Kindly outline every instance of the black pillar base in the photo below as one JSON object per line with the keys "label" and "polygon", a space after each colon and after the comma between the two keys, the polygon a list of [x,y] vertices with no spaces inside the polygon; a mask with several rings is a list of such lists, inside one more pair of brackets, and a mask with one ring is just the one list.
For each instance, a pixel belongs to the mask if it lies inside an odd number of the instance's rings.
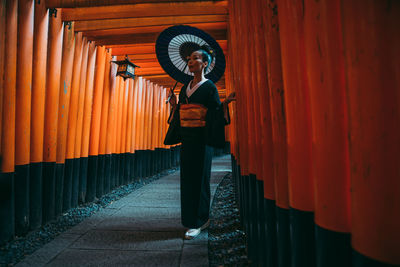
{"label": "black pillar base", "polygon": [[127,154],[125,153],[121,153],[120,156],[121,165],[120,166],[120,183],[121,185],[125,185],[126,183],[126,172],[127,158]]}
{"label": "black pillar base", "polygon": [[276,213],[277,237],[278,263],[277,267],[291,267],[291,251],[290,234],[289,211],[289,209],[286,209],[276,206]]}
{"label": "black pillar base", "polygon": [[80,173],[80,158],[75,158],[71,160],[73,161],[72,181],[71,206],[73,208],[78,206],[79,189]]}
{"label": "black pillar base", "polygon": [[125,173],[124,177],[125,184],[129,184],[130,183],[131,173],[131,162],[132,154],[128,152],[125,155]]}
{"label": "black pillar base", "polygon": [[270,267],[278,266],[277,263],[278,250],[277,247],[277,228],[276,209],[275,200],[265,199],[264,197],[264,205],[265,225],[264,223],[265,229],[265,245],[266,249],[264,254],[265,256],[265,266]]}
{"label": "black pillar base", "polygon": [[266,266],[265,255],[267,251],[266,242],[266,236],[265,231],[266,233],[265,220],[265,215],[268,216],[268,214],[264,214],[265,210],[264,209],[264,181],[257,179],[255,184],[256,188],[254,193],[256,198],[256,222],[257,234],[256,238],[257,243],[256,248],[257,248],[258,262],[260,266]]}
{"label": "black pillar base", "polygon": [[165,162],[165,150],[166,149],[162,148],[160,150],[160,165],[161,171],[164,171],[166,169]]}
{"label": "black pillar base", "polygon": [[249,258],[254,264],[259,262],[257,251],[257,242],[259,234],[257,231],[257,212],[256,207],[257,209],[256,192],[256,177],[254,174],[250,174],[248,180],[247,179],[248,185],[248,206],[247,204],[248,212],[248,220],[249,226],[248,231],[249,229],[248,236],[248,254]]}
{"label": "black pillar base", "polygon": [[247,186],[247,182],[248,176],[241,175],[241,170],[239,165],[239,179],[240,197],[240,201],[241,205],[240,206],[241,210],[240,214],[241,217],[242,227],[247,234],[248,234],[248,225],[247,220],[248,222],[247,213],[247,196],[246,194],[248,190]]}
{"label": "black pillar base", "polygon": [[87,182],[88,168],[88,157],[83,157],[81,158],[80,159],[80,166],[79,183],[78,202],[81,203],[85,203],[86,201]]}
{"label": "black pillar base", "polygon": [[30,230],[39,229],[42,224],[42,180],[43,162],[37,163],[31,163],[30,168],[30,190],[29,194],[30,200]]}
{"label": "black pillar base", "polygon": [[63,211],[65,211],[71,208],[72,207],[76,207],[72,204],[73,180],[74,160],[75,159],[67,159],[65,160],[64,179],[64,183],[63,204]]}
{"label": "black pillar base", "polygon": [[122,170],[121,154],[116,154],[116,187],[118,187],[122,185],[122,175],[123,171]]}
{"label": "black pillar base", "polygon": [[104,194],[106,194],[110,192],[111,190],[111,186],[112,168],[112,155],[110,154],[106,154],[104,157]]}
{"label": "black pillar base", "polygon": [[144,154],[144,177],[149,177],[150,175],[150,163],[151,159],[150,156],[151,158],[150,150],[145,150],[143,156]]}
{"label": "black pillar base", "polygon": [[152,176],[157,174],[158,173],[157,170],[157,152],[154,150],[152,150],[151,153],[151,170],[152,174],[151,174]]}
{"label": "black pillar base", "polygon": [[96,190],[96,197],[99,198],[103,196],[104,192],[104,188],[105,170],[105,156],[104,154],[102,155],[98,155],[98,167],[97,171]]}
{"label": "black pillar base", "polygon": [[135,179],[135,181],[139,179],[139,154],[140,154],[138,150],[135,150],[134,164],[133,171],[133,175]]}
{"label": "black pillar base", "polygon": [[53,220],[55,217],[55,182],[56,166],[56,162],[43,162],[43,183],[42,198],[43,204],[42,213],[43,217],[42,218],[43,224]]}
{"label": "black pillar base", "polygon": [[15,235],[20,236],[25,235],[29,230],[29,180],[29,167],[28,163],[27,165],[15,165],[15,179],[14,184],[15,200]]}
{"label": "black pillar base", "polygon": [[352,263],[353,263],[352,267],[399,267],[400,265],[396,264],[391,264],[385,263],[372,259],[361,254],[353,249],[353,259]]}
{"label": "black pillar base", "polygon": [[314,212],[309,212],[303,211],[292,208],[290,210],[291,247],[292,253],[292,261],[296,267],[312,267],[316,266],[315,255],[315,243],[314,220]]}
{"label": "black pillar base", "polygon": [[15,199],[14,190],[14,172],[10,173],[0,173],[0,245],[4,244],[13,238],[15,234],[15,207],[14,209],[15,204],[14,199]]}
{"label": "black pillar base", "polygon": [[172,165],[172,150],[170,149],[166,150],[168,151],[167,154],[167,168],[170,169],[171,169]]}
{"label": "black pillar base", "polygon": [[96,185],[97,181],[98,161],[98,156],[92,156],[90,155],[88,159],[88,164],[87,183],[86,198],[86,202],[92,202],[95,200],[96,196]]}
{"label": "black pillar base", "polygon": [[55,185],[55,215],[56,217],[60,215],[61,215],[62,212],[66,211],[70,208],[67,202],[65,208],[63,204],[64,197],[63,195],[64,187],[64,169],[65,165],[63,164],[56,163]]}
{"label": "black pillar base", "polygon": [[137,150],[136,153],[137,153],[136,162],[135,168],[137,169],[137,175],[140,179],[144,177],[144,151],[142,150]]}
{"label": "black pillar base", "polygon": [[110,187],[110,191],[114,189],[116,187],[116,183],[117,167],[117,154],[112,154],[111,157],[111,174]]}
{"label": "black pillar base", "polygon": [[325,229],[315,224],[316,250],[316,258],[318,267],[334,267],[336,266],[351,267],[352,255],[351,241],[351,237],[350,233],[341,233]]}
{"label": "black pillar base", "polygon": [[176,157],[177,163],[176,163],[177,165],[175,166],[179,166],[181,163],[181,146],[177,146],[178,150],[176,153]]}
{"label": "black pillar base", "polygon": [[162,171],[161,164],[162,166],[161,161],[161,152],[160,148],[156,148],[154,152],[155,154],[155,169],[157,173],[159,173]]}

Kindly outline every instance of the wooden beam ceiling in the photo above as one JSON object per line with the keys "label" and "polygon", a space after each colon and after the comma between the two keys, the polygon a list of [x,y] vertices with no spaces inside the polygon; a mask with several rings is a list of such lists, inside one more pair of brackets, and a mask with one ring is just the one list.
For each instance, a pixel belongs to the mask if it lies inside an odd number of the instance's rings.
{"label": "wooden beam ceiling", "polygon": [[196,16],[186,15],[184,16],[176,16],[154,17],[135,18],[112,19],[97,20],[79,21],[75,21],[75,31],[86,31],[127,28],[149,26],[172,25],[186,24],[195,23],[204,23],[223,22],[227,22],[227,15],[200,15]]}
{"label": "wooden beam ceiling", "polygon": [[[112,50],[112,55],[120,56],[123,55],[137,55],[142,56],[147,59],[151,57],[156,58],[155,55],[155,47],[154,43],[146,43],[148,44],[142,43],[144,44],[139,44],[117,45],[106,45],[106,48],[111,48]],[[227,41],[225,40],[217,40],[218,43],[226,55],[227,49]]]}
{"label": "wooden beam ceiling", "polygon": [[[119,0],[46,0],[47,7],[63,7],[61,14],[63,21],[73,21],[75,32],[82,32],[83,36],[89,40],[110,49],[113,56],[117,56],[118,61],[128,55],[133,62],[141,67],[136,69],[137,76],[141,76],[150,81],[166,88],[172,88],[175,82],[160,66],[155,53],[155,42],[159,34],[168,27],[181,24],[189,25],[200,29],[211,35],[220,45],[226,56],[227,52],[227,23],[228,17],[227,0],[213,1],[199,1],[191,0],[173,1]],[[225,98],[225,79],[224,75],[216,85],[219,91],[221,98]],[[183,85],[178,84],[176,91],[178,92]]]}
{"label": "wooden beam ceiling", "polygon": [[227,6],[227,1],[203,1],[201,2],[191,2],[187,3],[181,2],[157,3],[146,3],[126,5],[115,5],[111,8],[108,6],[88,7],[82,8],[64,8],[62,14],[62,21],[68,21],[95,20],[114,19],[137,17],[135,18],[152,17],[179,16],[184,16],[190,13],[190,15],[225,15],[228,13]]}
{"label": "wooden beam ceiling", "polygon": [[[143,33],[139,34],[116,35],[96,37],[91,37],[85,36],[91,41],[95,41],[97,45],[112,45],[129,44],[133,43],[137,44],[148,43],[155,43],[159,34],[160,33]],[[214,39],[219,40],[226,40],[226,30],[217,30],[215,31],[210,31],[208,32]]]}
{"label": "wooden beam ceiling", "polygon": [[[127,28],[107,29],[102,30],[84,31],[84,35],[88,37],[95,37],[115,35],[137,34],[144,33],[156,33],[158,34],[169,27],[174,26],[171,24],[169,25],[150,26],[136,27]],[[214,22],[212,23],[190,23],[185,25],[187,25],[198,28],[204,31],[227,30],[227,22]]]}
{"label": "wooden beam ceiling", "polygon": [[[106,6],[125,5],[133,4],[150,3],[167,3],[172,1],[170,0],[46,0],[46,6],[49,8],[68,8],[91,7]],[[206,2],[201,0],[179,0],[174,2],[190,3],[191,2]],[[221,0],[212,0],[217,2]]]}

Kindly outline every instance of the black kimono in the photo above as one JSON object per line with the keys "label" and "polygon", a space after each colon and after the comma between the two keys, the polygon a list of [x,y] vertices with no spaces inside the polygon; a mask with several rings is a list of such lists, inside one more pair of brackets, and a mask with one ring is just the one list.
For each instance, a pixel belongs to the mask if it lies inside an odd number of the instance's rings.
{"label": "black kimono", "polygon": [[205,127],[180,127],[181,148],[180,165],[181,187],[181,218],[183,226],[190,228],[198,228],[204,224],[209,219],[210,197],[210,182],[211,164],[213,153],[213,147],[223,147],[225,143],[224,127],[227,123],[224,117],[223,109],[219,97],[217,89],[213,82],[209,80],[201,85],[190,97],[186,97],[186,91],[187,85],[182,87],[179,97],[179,104],[194,103],[201,104],[207,108],[206,123]]}

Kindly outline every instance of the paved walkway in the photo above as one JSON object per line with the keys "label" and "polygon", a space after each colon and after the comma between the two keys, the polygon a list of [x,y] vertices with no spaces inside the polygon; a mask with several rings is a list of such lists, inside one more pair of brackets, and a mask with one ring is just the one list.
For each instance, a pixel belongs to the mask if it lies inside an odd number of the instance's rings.
{"label": "paved walkway", "polygon": [[[110,205],[61,235],[25,259],[16,266],[191,266],[208,266],[208,231],[203,231],[200,236],[193,240],[183,240],[185,230],[180,223],[180,209],[179,170],[137,190]],[[211,191],[213,196],[218,184],[226,173],[231,171],[230,156],[214,158],[211,179]]]}

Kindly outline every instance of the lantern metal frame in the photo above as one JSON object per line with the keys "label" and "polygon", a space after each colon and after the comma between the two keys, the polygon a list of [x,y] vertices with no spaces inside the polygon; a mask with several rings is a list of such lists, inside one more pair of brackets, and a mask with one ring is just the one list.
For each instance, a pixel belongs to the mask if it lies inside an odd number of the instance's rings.
{"label": "lantern metal frame", "polygon": [[116,61],[110,61],[118,65],[117,73],[116,74],[117,76],[121,76],[124,80],[124,81],[128,78],[130,78],[134,79],[135,77],[135,68],[139,68],[141,67],[131,62],[127,54],[124,60]]}

